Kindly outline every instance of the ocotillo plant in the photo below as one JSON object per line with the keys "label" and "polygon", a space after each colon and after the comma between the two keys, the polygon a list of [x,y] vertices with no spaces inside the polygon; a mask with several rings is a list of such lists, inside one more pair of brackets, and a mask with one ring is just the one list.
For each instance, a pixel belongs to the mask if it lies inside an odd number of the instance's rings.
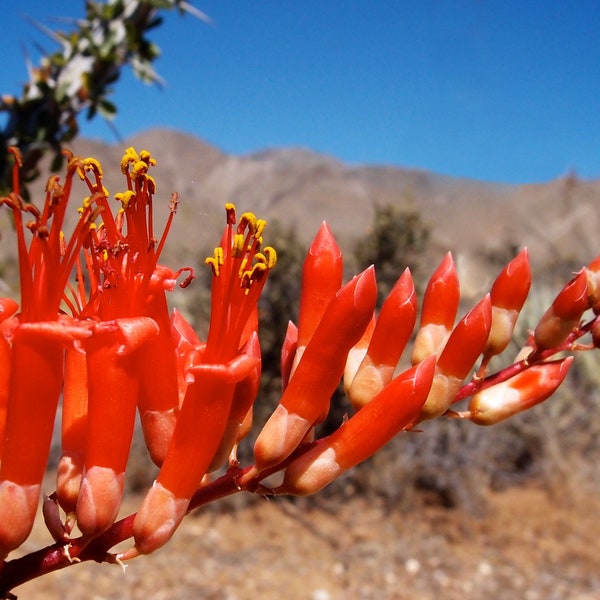
{"label": "ocotillo plant", "polygon": [[[410,270],[403,271],[378,312],[376,273],[372,266],[343,284],[341,252],[327,224],[322,225],[309,249],[303,268],[298,325],[291,322],[281,348],[282,397],[254,442],[254,464],[240,464],[236,448],[251,429],[253,405],[260,394],[261,359],[257,304],[270,271],[276,267],[276,250],[263,244],[266,222],[247,212],[238,216],[232,203],[225,206],[226,225],[213,254],[205,262],[212,272],[211,313],[207,339],[203,342],[180,313],[168,311],[167,294],[178,284],[185,288],[194,276],[190,269],[173,270],[159,262],[179,200],[175,192],[169,197],[170,214],[160,237],[155,232],[153,205],[157,185],[149,172],[156,164],[150,153],[127,148],[121,163],[126,189],[109,197],[98,160],[68,155],[65,179],[49,178],[42,207],[29,203],[20,196],[19,152],[14,150],[13,191],[0,202],[14,217],[20,273],[20,300],[0,299],[0,555],[0,596],[7,597],[21,583],[84,560],[122,563],[165,546],[190,510],[235,493],[310,495],[375,453],[395,436],[416,428],[425,420],[451,417],[491,426],[549,398],[561,384],[576,354],[600,346],[600,257],[594,260],[561,289],[520,352],[495,373],[489,370],[490,359],[506,351],[531,284],[528,254],[524,249],[498,274],[488,294],[458,320],[460,289],[453,257],[447,253],[429,280],[420,310]],[[117,521],[137,410],[148,450],[159,471],[136,514]],[[18,559],[9,555],[27,539],[36,518],[58,402],[62,402],[61,454],[53,493],[44,497],[42,514],[54,543]],[[341,380],[354,411],[329,435],[320,437],[318,425],[328,416],[332,396]],[[87,196],[71,207],[77,177],[87,186]],[[80,211],[72,232],[65,232],[67,209]],[[115,554],[111,548],[130,538],[130,548]],[[410,355],[411,367],[399,367],[402,356]]]}

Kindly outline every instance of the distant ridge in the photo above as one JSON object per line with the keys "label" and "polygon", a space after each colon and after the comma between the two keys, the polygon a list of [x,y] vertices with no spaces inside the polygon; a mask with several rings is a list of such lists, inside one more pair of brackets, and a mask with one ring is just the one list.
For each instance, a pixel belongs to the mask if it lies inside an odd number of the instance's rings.
{"label": "distant ridge", "polygon": [[176,226],[177,252],[197,250],[207,237],[208,229],[221,224],[224,202],[233,201],[243,210],[252,210],[267,218],[277,218],[285,224],[295,225],[302,240],[308,243],[323,220],[327,220],[346,252],[356,239],[368,232],[375,204],[392,204],[418,210],[432,229],[432,260],[439,260],[444,251],[453,250],[459,262],[468,266],[474,280],[485,278],[491,264],[507,258],[517,247],[529,246],[533,267],[539,271],[567,261],[569,267],[588,261],[600,253],[600,245],[597,241],[600,223],[600,182],[563,177],[544,184],[514,185],[495,184],[438,175],[424,170],[372,165],[347,165],[337,159],[302,148],[269,149],[242,156],[229,155],[196,137],[169,129],[150,129],[116,146],[80,138],[72,148],[78,153],[97,156],[105,166],[109,190],[119,190],[123,185],[116,168],[123,148],[129,145],[150,150],[159,162],[155,172],[160,194],[169,199],[171,190],[179,192],[181,207]]}

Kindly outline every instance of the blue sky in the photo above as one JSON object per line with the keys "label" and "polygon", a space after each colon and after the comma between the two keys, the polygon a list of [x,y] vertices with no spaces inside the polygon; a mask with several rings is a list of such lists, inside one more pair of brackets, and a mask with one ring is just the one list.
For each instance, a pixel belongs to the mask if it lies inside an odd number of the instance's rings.
{"label": "blue sky", "polygon": [[[128,74],[116,84],[114,99],[120,108],[115,124],[123,137],[153,126],[166,126],[194,133],[228,152],[241,154],[272,147],[303,146],[354,163],[388,164],[422,168],[454,176],[512,183],[547,181],[573,170],[586,179],[600,177],[600,1],[412,0],[348,0],[344,2],[260,0],[194,0],[193,4],[213,17],[213,26],[171,13],[153,37],[164,52],[156,67],[168,83],[164,89],[148,88]],[[19,44],[24,43],[35,58],[34,39],[52,48],[21,16],[26,13],[49,25],[51,16],[82,15],[83,2],[56,0],[3,0],[4,20],[0,48],[3,57],[16,56],[0,69],[0,93],[18,92],[26,73]],[[110,129],[100,120],[82,126],[83,135],[115,141]]]}

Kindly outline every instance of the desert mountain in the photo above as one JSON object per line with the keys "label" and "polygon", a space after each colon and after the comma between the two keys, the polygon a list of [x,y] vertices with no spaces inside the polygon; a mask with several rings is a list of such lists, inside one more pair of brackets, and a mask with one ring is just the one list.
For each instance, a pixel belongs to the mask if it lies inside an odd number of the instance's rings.
{"label": "desert mountain", "polygon": [[389,166],[347,165],[331,157],[300,148],[271,149],[242,156],[229,155],[195,137],[176,131],[153,129],[135,136],[122,144],[110,145],[89,140],[78,140],[73,146],[77,154],[97,156],[105,167],[107,187],[112,194],[124,187],[117,166],[124,147],[129,145],[150,150],[159,162],[153,172],[158,184],[158,194],[167,204],[172,191],[178,191],[181,203],[175,226],[176,255],[203,250],[215,240],[222,221],[224,202],[233,201],[242,210],[251,210],[268,219],[274,218],[296,227],[300,238],[307,244],[323,219],[329,223],[343,249],[347,252],[354,241],[369,230],[375,205],[393,204],[419,211],[431,228],[433,267],[446,250],[452,250],[466,280],[475,286],[487,284],[484,273],[489,271],[489,263],[508,259],[517,248],[528,245],[534,269],[539,272],[561,264],[574,269],[600,253],[597,234],[600,229],[600,181],[583,181],[572,175],[542,184],[508,185],[487,183],[438,175],[426,171]]}

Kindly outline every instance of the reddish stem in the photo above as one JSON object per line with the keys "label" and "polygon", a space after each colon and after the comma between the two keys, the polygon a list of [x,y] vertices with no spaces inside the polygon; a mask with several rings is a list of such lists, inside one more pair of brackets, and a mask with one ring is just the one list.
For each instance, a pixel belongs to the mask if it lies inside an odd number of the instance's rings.
{"label": "reddish stem", "polygon": [[[16,587],[39,577],[75,564],[92,560],[100,563],[104,562],[115,563],[115,555],[109,552],[111,548],[132,537],[133,522],[136,515],[132,514],[114,523],[106,532],[91,540],[80,537],[64,543],[56,543],[19,558],[4,562],[0,570],[0,599],[13,599],[17,597],[9,592]],[[253,467],[232,467],[222,476],[196,491],[189,504],[188,513],[204,505],[236,493],[244,491],[261,494],[268,493],[268,489],[260,485],[261,480],[286,467],[288,463],[311,448],[314,444],[305,444],[283,462],[269,469],[259,472]]]}

